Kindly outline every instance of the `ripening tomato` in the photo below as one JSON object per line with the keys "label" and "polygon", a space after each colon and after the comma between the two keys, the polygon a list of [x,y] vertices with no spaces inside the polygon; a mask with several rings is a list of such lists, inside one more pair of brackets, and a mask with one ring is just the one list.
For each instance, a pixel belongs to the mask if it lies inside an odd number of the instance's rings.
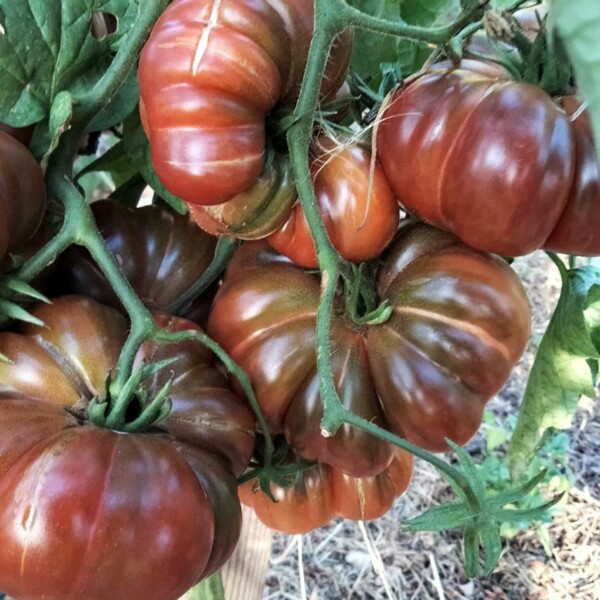
{"label": "ripening tomato", "polygon": [[239,496],[242,503],[252,508],[260,520],[270,528],[289,534],[301,534],[324,526],[336,517],[365,521],[381,517],[390,509],[394,502],[408,487],[412,474],[412,455],[397,449],[389,466],[379,474],[370,477],[358,478],[349,476],[330,466],[318,463],[301,472],[297,481],[290,487],[281,487],[275,483],[271,483],[271,492],[277,502],[273,502],[266,494],[259,490],[254,491],[254,481],[249,481],[239,486]]}
{"label": "ripening tomato", "polygon": [[205,231],[215,236],[223,235],[245,240],[262,239],[280,227],[288,217],[297,198],[296,188],[293,179],[291,163],[286,155],[271,153],[268,157],[262,172],[257,182],[247,190],[238,194],[227,202],[216,205],[189,205],[190,214],[196,223]]}
{"label": "ripening tomato", "polygon": [[580,255],[600,255],[600,171],[595,155],[591,129],[585,111],[575,111],[576,99],[567,98],[563,109],[538,87],[468,70],[457,69],[427,72],[396,92],[382,114],[377,141],[379,157],[392,188],[407,210],[429,223],[452,232],[475,248],[510,256],[523,255],[540,247]]}
{"label": "ripening tomato", "polygon": [[[220,567],[234,548],[239,534],[241,515],[235,479],[246,467],[252,453],[254,420],[245,403],[229,389],[226,378],[212,366],[212,354],[198,343],[188,342],[170,346],[143,345],[135,359],[139,365],[179,356],[179,360],[142,383],[150,399],[173,377],[172,409],[167,418],[141,433],[122,433],[94,426],[87,417],[90,399],[104,395],[106,377],[115,366],[129,327],[121,313],[84,297],[65,296],[34,311],[47,327],[26,325],[20,333],[0,333],[0,351],[13,362],[0,362],[0,557],[0,589],[21,600],[133,599],[175,600],[198,581]],[[171,331],[194,328],[191,322],[159,314],[157,323]]]}
{"label": "ripening tomato", "polygon": [[34,234],[39,226],[45,209],[45,191],[43,174],[39,165],[26,147],[6,132],[0,130],[0,261],[7,252],[17,252],[21,251]]}
{"label": "ripening tomato", "polygon": [[[313,29],[314,7],[312,0],[175,0],[159,19],[142,53],[139,71],[142,121],[149,139],[154,168],[165,187],[191,204],[221,204],[254,185],[263,169],[265,146],[265,116],[279,103],[290,104],[298,94],[307,59]],[[350,38],[344,34],[334,46],[321,89],[323,99],[336,92],[343,82],[350,55]]]}
{"label": "ripening tomato", "polygon": [[[399,434],[429,451],[447,450],[446,437],[462,445],[477,432],[486,402],[500,390],[527,345],[530,328],[530,315],[527,298],[518,277],[502,259],[470,248],[452,235],[421,223],[405,221],[379,267],[377,290],[380,299],[394,308],[389,320],[382,324],[354,324],[344,310],[343,295],[336,296],[331,327],[330,356],[334,380],[343,405],[353,412]],[[248,242],[234,256],[212,308],[208,328],[210,334],[248,374],[271,430],[275,433],[284,432],[289,445],[303,458],[327,463],[349,475],[360,477],[377,474],[387,467],[394,456],[391,446],[347,424],[333,437],[324,437],[319,429],[322,416],[316,360],[315,324],[320,295],[320,275],[301,269],[262,242]]]}
{"label": "ripening tomato", "polygon": [[[115,256],[123,273],[143,302],[152,310],[169,312],[171,307],[207,269],[212,262],[217,240],[196,227],[189,217],[180,215],[168,209],[153,205],[136,208],[129,208],[114,200],[102,200],[92,204],[92,210],[99,229],[109,249]],[[53,278],[55,290],[61,295],[68,293],[84,294],[113,307],[120,308],[121,304],[105,277],[87,251],[83,247],[73,246],[59,260],[58,269]],[[215,288],[200,296],[183,314],[201,325],[206,320]]]}
{"label": "ripening tomato", "polygon": [[[377,160],[372,162],[370,152],[356,144],[337,146],[331,138],[321,137],[314,144],[316,155],[311,165],[315,194],[326,230],[333,246],[343,258],[358,263],[372,259],[380,255],[394,237],[399,223],[399,209],[397,201]],[[318,263],[314,243],[301,205],[297,204],[286,222],[266,240],[269,244],[297,264],[309,268],[318,268]]]}

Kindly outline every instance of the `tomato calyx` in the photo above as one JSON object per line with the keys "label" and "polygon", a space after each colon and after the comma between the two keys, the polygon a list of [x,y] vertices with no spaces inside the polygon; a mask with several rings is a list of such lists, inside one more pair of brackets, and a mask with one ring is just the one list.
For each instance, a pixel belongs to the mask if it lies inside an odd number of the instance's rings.
{"label": "tomato calyx", "polygon": [[393,313],[393,309],[387,301],[379,302],[375,289],[376,270],[370,263],[363,263],[359,265],[351,264],[352,277],[344,279],[344,292],[347,314],[355,325],[379,325],[387,322]]}
{"label": "tomato calyx", "polygon": [[171,411],[172,403],[169,395],[174,381],[170,378],[152,398],[143,386],[143,381],[174,362],[178,359],[171,358],[147,365],[143,363],[136,368],[121,390],[114,391],[110,374],[105,383],[104,398],[93,397],[88,407],[88,417],[96,426],[126,433],[134,433],[147,431],[157,425],[167,417]]}
{"label": "tomato calyx", "polygon": [[298,480],[302,472],[312,467],[316,462],[298,459],[282,435],[274,438],[275,449],[269,465],[265,459],[265,448],[263,436],[257,436],[257,441],[255,449],[255,455],[247,470],[238,480],[238,486],[256,479],[252,487],[252,492],[257,493],[261,490],[273,502],[278,502],[272,492],[271,485],[275,484],[282,488],[289,488],[294,486]]}

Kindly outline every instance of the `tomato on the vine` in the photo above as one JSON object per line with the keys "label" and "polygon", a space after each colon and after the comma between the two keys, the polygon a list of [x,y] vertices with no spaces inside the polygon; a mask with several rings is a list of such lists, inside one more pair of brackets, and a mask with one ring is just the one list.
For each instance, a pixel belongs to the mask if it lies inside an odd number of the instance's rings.
{"label": "tomato on the vine", "polygon": [[[207,269],[213,259],[217,239],[197,228],[189,218],[157,205],[129,208],[114,200],[103,200],[91,204],[95,220],[107,246],[115,256],[123,273],[143,302],[153,310],[169,312],[170,308]],[[85,249],[73,246],[59,260],[58,272],[54,276],[54,288],[61,295],[67,293],[84,294],[113,307],[120,308],[121,304],[102,272]],[[206,320],[215,290],[211,289],[196,300],[185,312],[185,316],[201,324]]]}
{"label": "tomato on the vine", "polygon": [[[323,221],[331,243],[343,258],[358,263],[372,259],[380,255],[394,237],[399,223],[399,206],[378,161],[373,160],[369,151],[356,144],[338,145],[330,138],[322,136],[316,140],[313,146],[316,155],[311,164],[311,173],[313,178],[315,194]],[[266,240],[270,245],[299,265],[308,268],[317,268],[318,264],[313,240],[301,205],[297,204],[286,222]]]}
{"label": "tomato on the vine", "polygon": [[[175,0],[157,22],[141,56],[139,71],[142,121],[150,141],[152,158],[158,176],[167,189],[191,204],[221,204],[256,184],[263,168],[265,147],[265,116],[279,103],[290,104],[298,94],[306,63],[313,29],[314,6],[312,1],[274,0]],[[336,92],[343,82],[350,55],[350,38],[344,34],[334,46],[321,89],[323,99]]]}
{"label": "tomato on the vine", "polygon": [[377,139],[378,154],[391,186],[406,209],[426,221],[456,234],[459,238],[476,248],[509,256],[523,255],[540,247],[580,255],[600,255],[600,169],[595,155],[592,133],[585,111],[577,110],[576,99],[564,98],[564,110],[541,89],[529,84],[507,80],[505,75],[492,76],[471,70],[453,69],[427,72],[395,92],[382,114]]}
{"label": "tomato on the vine", "polygon": [[204,231],[216,236],[224,235],[247,240],[264,238],[281,226],[288,217],[297,198],[296,188],[293,180],[291,164],[287,156],[279,153],[269,152],[264,168],[257,182],[247,190],[241,192],[227,202],[216,205],[189,205],[190,214],[194,220]]}
{"label": "tomato on the vine", "polygon": [[[178,360],[141,382],[150,401],[169,379],[174,380],[169,395],[173,408],[166,418],[140,433],[121,433],[98,427],[89,420],[88,413],[93,398],[104,398],[106,378],[115,367],[129,327],[122,314],[93,300],[68,295],[33,311],[46,327],[26,325],[20,333],[0,333],[0,350],[11,362],[0,362],[0,423],[3,433],[0,437],[0,589],[20,599],[77,600],[84,598],[139,598],[175,600],[198,581],[220,567],[234,548],[239,534],[241,516],[235,477],[245,470],[254,445],[254,418],[244,402],[230,390],[224,376],[212,366],[212,354],[201,345],[190,341],[168,346],[144,343],[136,356],[136,367],[176,356]],[[158,314],[158,325],[170,331],[195,328],[189,321]],[[133,403],[128,407],[132,418],[142,408]]]}
{"label": "tomato on the vine", "polygon": [[27,148],[21,143],[4,131],[0,131],[0,261],[7,252],[17,252],[21,251],[37,230],[44,214],[46,198],[43,174],[41,168]]}
{"label": "tomato on the vine", "polygon": [[270,528],[289,534],[301,534],[326,525],[333,519],[337,517],[363,521],[379,518],[388,512],[394,502],[408,487],[412,474],[412,455],[397,449],[388,467],[381,472],[373,476],[361,478],[352,477],[326,464],[317,463],[300,472],[297,480],[289,487],[283,487],[275,483],[271,483],[271,493],[277,502],[273,502],[263,491],[254,490],[255,482],[251,480],[239,486],[239,496],[242,503],[252,508],[260,520]]}
{"label": "tomato on the vine", "polygon": [[[518,277],[502,259],[474,250],[452,235],[423,224],[405,221],[379,267],[377,294],[393,309],[390,318],[382,324],[354,323],[347,315],[340,295],[335,299],[330,352],[334,380],[344,407],[366,419],[396,432],[425,449],[437,451],[446,450],[446,437],[461,445],[470,439],[479,427],[485,403],[499,391],[524,350],[530,332],[530,314],[526,296]],[[209,321],[209,332],[248,374],[272,432],[284,432],[291,447],[303,458],[327,463],[348,474],[361,477],[379,473],[389,465],[394,453],[389,445],[346,423],[333,437],[323,437],[320,426],[322,415],[316,359],[315,324],[320,295],[320,276],[297,267],[262,242],[247,243],[233,259],[213,305]]]}

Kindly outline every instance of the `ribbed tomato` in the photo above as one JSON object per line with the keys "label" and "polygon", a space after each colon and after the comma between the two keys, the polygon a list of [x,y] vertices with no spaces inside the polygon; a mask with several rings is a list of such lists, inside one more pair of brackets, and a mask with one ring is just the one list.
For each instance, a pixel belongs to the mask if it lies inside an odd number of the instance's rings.
{"label": "ribbed tomato", "polygon": [[[377,294],[394,309],[390,319],[382,325],[354,324],[345,313],[341,295],[336,297],[331,328],[331,361],[334,378],[342,403],[356,414],[394,431],[427,450],[441,451],[446,449],[445,437],[463,445],[477,432],[486,402],[499,391],[525,348],[530,332],[530,312],[522,284],[504,260],[470,248],[451,235],[424,224],[405,221],[379,267]],[[209,332],[248,374],[272,432],[284,432],[289,444],[301,457],[329,464],[357,478],[377,474],[387,467],[394,456],[392,447],[346,424],[332,437],[323,437],[319,426],[322,416],[316,360],[315,323],[320,294],[320,275],[303,270],[261,242],[249,242],[236,253],[217,296],[209,320]]]}
{"label": "ribbed tomato", "polygon": [[[290,103],[297,96],[305,67],[313,29],[314,9],[312,0],[175,0],[159,19],[142,53],[139,71],[142,119],[151,145],[152,159],[157,173],[165,187],[191,204],[220,204],[251,187],[258,179],[263,168],[265,145],[265,116],[279,103]],[[321,90],[323,98],[335,92],[343,81],[350,54],[349,36],[344,36],[334,47]]]}
{"label": "ribbed tomato", "polygon": [[242,503],[252,508],[260,520],[270,528],[289,534],[301,534],[324,526],[336,517],[365,521],[381,517],[390,509],[394,502],[408,487],[412,474],[412,456],[404,451],[397,450],[389,466],[382,472],[371,477],[357,478],[349,476],[330,466],[318,463],[301,472],[297,481],[290,487],[284,488],[272,482],[271,489],[275,503],[262,491],[253,491],[254,481],[248,481],[239,487],[239,496]]}
{"label": "ribbed tomato", "polygon": [[[232,551],[239,533],[241,516],[235,476],[243,472],[252,454],[254,419],[245,403],[229,389],[226,379],[212,365],[212,355],[201,344],[189,342],[171,346],[143,345],[135,361],[148,363],[175,356],[180,359],[143,383],[150,399],[173,376],[172,409],[167,418],[144,433],[120,433],[97,427],[87,419],[87,409],[93,396],[103,397],[107,375],[114,368],[129,327],[121,313],[88,299],[68,295],[34,312],[48,327],[26,326],[21,333],[0,333],[0,351],[13,362],[0,362],[0,527],[0,589],[21,600],[142,599],[175,600],[199,580],[220,567]],[[159,315],[158,324],[170,330],[195,327],[188,321]]]}
{"label": "ribbed tomato", "polygon": [[17,252],[21,251],[40,225],[45,208],[45,191],[43,174],[39,165],[26,147],[6,132],[0,131],[0,261],[7,252]]}
{"label": "ribbed tomato", "polygon": [[[399,210],[398,203],[377,160],[372,163],[369,151],[356,144],[338,146],[330,138],[320,137],[313,146],[316,155],[311,165],[315,193],[323,221],[331,242],[343,258],[358,263],[372,259],[380,255],[394,237],[399,223]],[[297,264],[309,268],[318,268],[318,263],[314,243],[301,205],[297,204],[286,222],[267,239],[269,244]]]}
{"label": "ribbed tomato", "polygon": [[591,129],[585,112],[575,113],[575,99],[565,99],[565,111],[540,89],[534,86],[460,69],[428,72],[396,92],[382,114],[377,140],[378,154],[391,186],[407,210],[436,226],[450,231],[475,248],[510,256],[522,255],[541,247],[581,255],[600,255],[600,171],[595,155]]}
{"label": "ribbed tomato", "polygon": [[261,239],[270,234],[283,224],[288,217],[297,198],[296,188],[293,179],[291,164],[287,156],[277,153],[270,153],[258,181],[247,190],[238,194],[227,202],[216,205],[189,205],[189,211],[193,219],[204,231],[216,236],[224,235],[244,240]]}
{"label": "ribbed tomato", "polygon": [[[172,304],[176,302],[206,270],[212,261],[216,245],[216,239],[202,231],[188,218],[161,207],[152,205],[133,209],[113,200],[103,200],[92,204],[92,210],[99,229],[109,249],[115,256],[124,274],[143,302],[152,310],[169,311]],[[113,307],[120,308],[121,304],[102,272],[86,250],[81,247],[73,246],[59,260],[58,270],[53,279],[55,290],[61,295],[68,293],[84,294]],[[215,289],[200,296],[183,314],[201,325],[205,322]]]}

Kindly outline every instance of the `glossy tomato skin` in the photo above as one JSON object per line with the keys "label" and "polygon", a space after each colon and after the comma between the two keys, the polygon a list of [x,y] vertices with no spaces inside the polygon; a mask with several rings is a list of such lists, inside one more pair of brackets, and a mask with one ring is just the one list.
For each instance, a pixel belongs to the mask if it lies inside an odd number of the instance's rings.
{"label": "glossy tomato skin", "polygon": [[[169,311],[170,306],[178,300],[206,270],[212,261],[216,245],[216,239],[202,231],[187,217],[161,207],[152,205],[133,209],[111,199],[92,203],[93,214],[100,231],[109,249],[114,255],[124,274],[143,302],[152,310]],[[54,286],[59,296],[67,293],[84,294],[112,307],[121,308],[120,302],[106,279],[86,250],[80,247],[71,247],[59,260],[58,272],[54,276]],[[185,311],[185,315],[202,324],[207,317],[214,290],[210,290],[201,296]]]}
{"label": "glossy tomato skin", "polygon": [[0,261],[7,252],[17,252],[21,251],[36,231],[42,219],[45,208],[45,192],[43,174],[39,165],[26,147],[6,132],[0,130]]}
{"label": "glossy tomato skin", "polygon": [[[336,298],[331,329],[331,357],[334,380],[342,401],[351,410],[429,450],[446,450],[445,437],[463,445],[477,432],[485,403],[500,390],[526,346],[530,329],[530,314],[527,299],[519,280],[502,259],[472,249],[453,236],[423,224],[409,222],[401,226],[380,267],[378,289],[380,300],[387,300],[395,311],[384,325],[355,325],[346,317],[340,296]],[[375,475],[389,465],[394,455],[389,446],[350,426],[344,426],[334,437],[324,438],[320,432],[321,408],[316,367],[315,327],[320,288],[319,276],[303,270],[260,242],[247,243],[233,259],[212,308],[208,331],[249,374],[266,419],[274,432],[284,432],[290,445],[301,457],[329,464],[354,477]]]}
{"label": "glossy tomato skin", "polygon": [[581,102],[574,96],[567,96],[562,101],[563,108],[570,118],[576,146],[576,158],[575,177],[567,203],[555,227],[543,247],[556,252],[573,253],[584,256],[600,256],[600,166],[597,159],[589,114],[587,110],[581,110]]}
{"label": "glossy tomato skin", "polygon": [[556,224],[566,204],[575,169],[573,136],[568,118],[543,91],[531,85],[494,79],[472,72],[458,69],[427,73],[396,93],[382,117],[378,134],[379,157],[391,186],[407,210],[438,227],[452,231],[462,240],[476,248],[509,256],[522,255],[542,246]]}
{"label": "glossy tomato skin", "polygon": [[289,216],[297,197],[290,160],[286,156],[278,153],[269,157],[257,182],[247,190],[240,193],[227,202],[216,205],[189,205],[190,214],[198,226],[211,235],[218,236],[223,235],[246,240],[261,239],[266,237],[282,225]]}
{"label": "glossy tomato skin", "polygon": [[600,253],[597,210],[600,200],[600,179],[589,119],[585,113],[575,119],[577,100],[565,98],[564,110],[540,89],[528,84],[509,81],[500,70],[495,77],[491,68],[475,69],[467,66],[460,69],[443,69],[425,74],[394,94],[390,105],[383,114],[378,136],[379,157],[392,187],[406,209],[435,226],[451,231],[475,248],[510,256],[526,254],[538,248],[554,249],[573,254],[595,255]]}
{"label": "glossy tomato skin", "polygon": [[[174,378],[171,415],[148,433],[126,434],[100,429],[87,421],[86,410],[91,397],[102,394],[105,377],[114,367],[129,327],[118,311],[81,297],[65,296],[34,312],[48,327],[25,326],[22,333],[0,333],[0,349],[14,362],[1,364],[0,422],[5,433],[0,441],[0,587],[13,596],[26,599],[125,599],[141,597],[159,600],[175,600],[200,579],[217,570],[231,552],[239,534],[240,515],[235,476],[244,471],[253,449],[253,417],[243,401],[230,391],[224,376],[212,366],[212,355],[204,348],[191,342],[170,346],[143,345],[135,360],[148,362],[178,355],[178,362],[144,383],[151,398],[171,374]],[[157,314],[158,324],[170,330],[193,328],[192,322]]]}
{"label": "glossy tomato skin", "polygon": [[[371,165],[371,153],[357,144],[338,147],[330,138],[320,137],[315,144],[316,156],[311,164],[311,172],[318,204],[330,241],[343,258],[358,263],[377,257],[393,239],[399,222],[399,206],[378,161]],[[302,207],[298,202],[285,223],[267,239],[269,244],[297,264],[307,268],[318,268],[318,263],[313,240]]]}
{"label": "glossy tomato skin", "polygon": [[370,477],[360,478],[351,477],[327,465],[318,463],[302,472],[294,486],[284,488],[272,483],[271,490],[277,502],[273,502],[263,491],[253,491],[253,480],[242,484],[239,489],[239,495],[242,503],[252,508],[260,520],[270,528],[289,534],[303,534],[320,527],[324,526],[336,517],[365,521],[381,517],[390,509],[393,503],[408,487],[412,474],[412,455],[398,450],[389,466],[379,474]]}
{"label": "glossy tomato skin", "polygon": [[[290,102],[297,95],[305,65],[312,32],[314,9],[312,1],[268,0],[175,0],[158,21],[142,53],[139,72],[142,117],[151,145],[152,159],[158,176],[167,188],[190,204],[206,205],[223,203],[249,188],[257,181],[263,168],[265,144],[265,116],[280,102]],[[341,85],[349,58],[350,46],[347,37],[334,48],[322,94],[326,97]]]}

